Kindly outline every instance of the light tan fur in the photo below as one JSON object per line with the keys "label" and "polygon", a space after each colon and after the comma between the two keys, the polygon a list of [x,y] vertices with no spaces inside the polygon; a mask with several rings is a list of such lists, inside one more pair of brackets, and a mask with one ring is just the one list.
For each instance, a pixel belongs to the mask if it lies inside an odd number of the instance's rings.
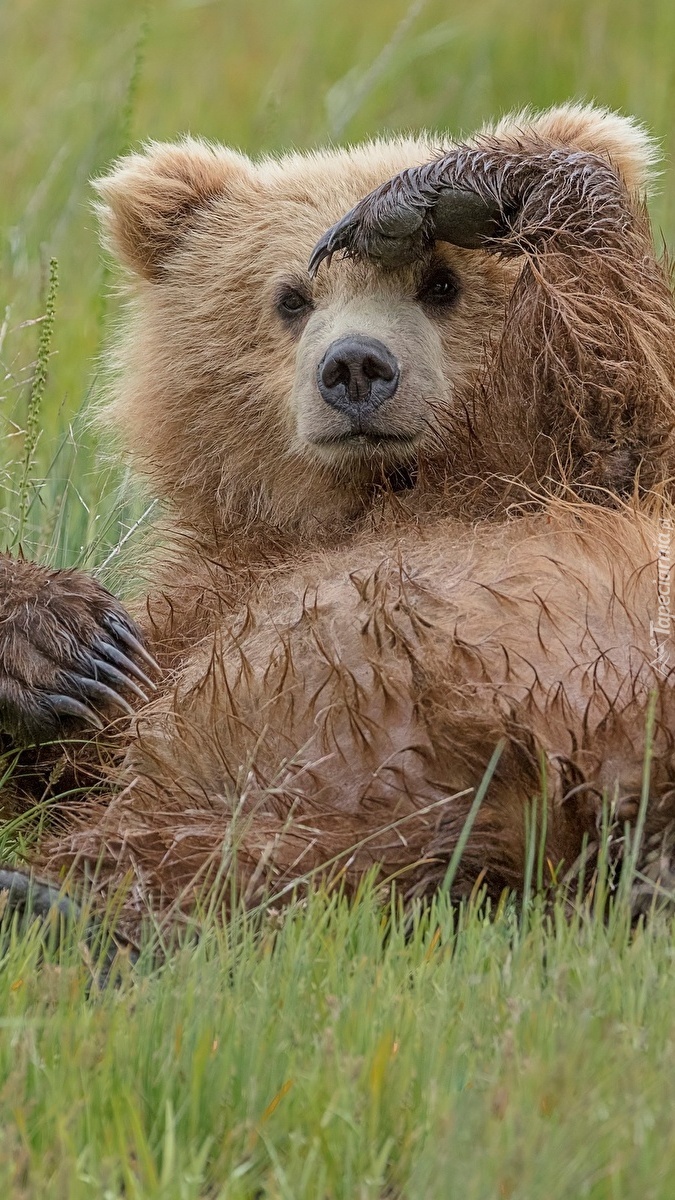
{"label": "light tan fur", "polygon": [[643,195],[649,189],[655,178],[660,157],[656,143],[637,120],[601,107],[570,103],[554,107],[542,113],[535,113],[530,109],[506,116],[496,123],[486,125],[478,136],[491,135],[506,147],[517,142],[522,130],[528,132],[534,128],[543,142],[559,147],[573,147],[583,151],[599,154],[616,167],[630,192]]}
{"label": "light tan fur", "polygon": [[[303,537],[324,537],[326,526],[341,531],[371,503],[373,485],[381,481],[389,462],[382,452],[330,456],[311,439],[315,431],[331,433],[337,421],[317,395],[314,378],[318,362],[331,339],[358,328],[388,343],[402,362],[403,382],[386,416],[396,431],[410,431],[413,454],[434,439],[439,417],[461,406],[456,399],[480,367],[487,339],[497,339],[516,268],[491,256],[444,245],[436,253],[457,275],[461,290],[453,311],[441,321],[427,315],[415,299],[421,267],[384,274],[369,266],[343,263],[339,271],[323,272],[311,286],[315,309],[300,336],[282,326],[273,306],[279,285],[296,280],[308,287],[307,258],[320,233],[357,200],[404,166],[425,162],[450,142],[428,136],[252,162],[238,154],[189,139],[178,145],[152,144],[145,155],[133,155],[97,185],[106,238],[117,256],[136,273],[128,335],[119,347],[119,379],[109,413],[136,465],[190,526],[210,536],[213,529],[263,521]],[[654,157],[653,144],[636,123],[596,109],[572,106],[535,117],[522,114],[500,121],[496,135],[507,145],[524,127],[529,134],[606,153],[632,187],[643,187]]]}

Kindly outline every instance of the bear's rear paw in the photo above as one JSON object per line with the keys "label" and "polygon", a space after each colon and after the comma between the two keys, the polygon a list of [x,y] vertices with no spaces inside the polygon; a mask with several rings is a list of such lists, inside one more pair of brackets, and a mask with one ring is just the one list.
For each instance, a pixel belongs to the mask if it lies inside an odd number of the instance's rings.
{"label": "bear's rear paw", "polygon": [[653,836],[646,841],[639,858],[630,893],[631,910],[634,917],[646,916],[655,910],[671,916],[675,913],[675,826],[671,823],[664,831]]}
{"label": "bear's rear paw", "polygon": [[156,687],[150,675],[160,670],[143,645],[141,634],[120,603],[92,578],[79,571],[52,571],[35,564],[6,557],[0,558],[0,728],[19,744],[33,744],[64,737],[83,727],[103,728],[103,715],[116,710],[130,716],[134,712],[124,692],[146,702]]}
{"label": "bear's rear paw", "polygon": [[138,961],[138,951],[123,935],[105,925],[102,918],[93,917],[54,883],[35,877],[29,869],[0,866],[0,951],[10,927],[15,924],[22,933],[38,922],[46,942],[55,949],[69,933],[76,936],[78,945],[86,947],[85,961],[92,974],[92,982],[99,988],[120,983],[122,963],[124,959],[133,965]]}

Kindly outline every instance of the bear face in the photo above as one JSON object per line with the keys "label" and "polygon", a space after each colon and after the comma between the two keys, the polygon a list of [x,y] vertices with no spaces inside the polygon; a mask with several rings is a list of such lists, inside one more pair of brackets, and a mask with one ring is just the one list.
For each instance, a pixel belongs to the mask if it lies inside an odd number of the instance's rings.
{"label": "bear face", "polygon": [[[343,531],[370,506],[381,487],[409,486],[421,457],[434,454],[451,417],[464,413],[488,351],[499,341],[507,301],[520,272],[520,262],[440,242],[411,264],[384,270],[368,261],[344,262],[311,278],[307,263],[317,238],[351,206],[397,171],[426,162],[440,150],[436,138],[378,141],[359,147],[252,162],[241,154],[188,139],[176,145],[151,145],[144,154],[129,157],[97,185],[108,244],[133,274],[135,298],[119,358],[120,380],[108,414],[155,491],[172,502],[183,524],[201,533],[260,522],[288,533]],[[533,118],[521,114],[494,127],[500,145],[516,144],[527,120],[528,136],[600,152],[618,168],[631,189],[643,183],[652,153],[646,134],[630,121],[599,110],[570,106]]]}
{"label": "bear face", "polygon": [[[281,525],[309,519],[343,523],[373,486],[398,467],[411,466],[421,443],[432,441],[439,414],[451,408],[480,363],[482,342],[500,325],[513,271],[490,256],[440,244],[423,263],[384,273],[369,265],[345,264],[312,280],[306,267],[318,236],[351,205],[399,168],[428,160],[432,148],[420,139],[255,164],[196,142],[151,149],[146,157],[133,159],[99,187],[106,204],[105,218],[114,247],[138,278],[136,306],[124,352],[124,377],[112,413],[140,467],[150,474],[154,486],[200,527],[254,511]],[[162,185],[170,192],[180,171],[193,209],[181,209],[179,229],[155,189]]]}

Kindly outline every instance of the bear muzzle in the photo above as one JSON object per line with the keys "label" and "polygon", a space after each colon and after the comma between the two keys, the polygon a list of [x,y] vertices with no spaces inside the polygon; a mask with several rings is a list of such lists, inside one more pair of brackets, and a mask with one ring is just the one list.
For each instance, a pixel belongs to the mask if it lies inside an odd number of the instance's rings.
{"label": "bear muzzle", "polygon": [[356,335],[349,335],[332,342],[317,368],[317,384],[320,395],[329,406],[347,418],[354,435],[379,433],[371,425],[371,417],[396,393],[400,378],[399,362],[383,343],[377,339]]}

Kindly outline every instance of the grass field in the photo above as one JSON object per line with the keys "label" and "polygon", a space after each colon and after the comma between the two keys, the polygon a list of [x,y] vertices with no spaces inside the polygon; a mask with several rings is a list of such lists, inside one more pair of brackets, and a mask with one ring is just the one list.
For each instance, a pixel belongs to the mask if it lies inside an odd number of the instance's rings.
{"label": "grass field", "polygon": [[[571,924],[532,905],[520,919],[508,904],[488,922],[476,907],[455,918],[444,898],[405,928],[400,915],[366,889],[354,905],[320,894],[286,915],[208,926],[197,947],[184,947],[159,970],[149,950],[118,989],[88,990],[88,951],[77,932],[42,962],[36,931],[16,936],[0,962],[0,1180],[11,1197],[279,1198],[283,1200],[578,1200],[670,1200],[675,1194],[675,1153],[671,1108],[675,1097],[675,939],[665,921],[632,935],[620,904],[606,925],[589,910]],[[0,387],[2,541],[58,565],[83,563],[124,589],[135,583],[107,561],[146,505],[102,456],[84,416],[98,389],[97,363],[118,309],[113,277],[97,251],[87,180],[137,140],[193,131],[255,153],[423,125],[467,130],[505,109],[585,97],[635,113],[662,139],[666,161],[675,149],[675,7],[670,0],[475,0],[470,5],[439,0],[156,0],[145,5],[131,0],[8,0],[0,6]],[[658,230],[675,242],[675,182],[668,173],[652,208]],[[5,831],[5,853],[17,847],[17,830]]]}

